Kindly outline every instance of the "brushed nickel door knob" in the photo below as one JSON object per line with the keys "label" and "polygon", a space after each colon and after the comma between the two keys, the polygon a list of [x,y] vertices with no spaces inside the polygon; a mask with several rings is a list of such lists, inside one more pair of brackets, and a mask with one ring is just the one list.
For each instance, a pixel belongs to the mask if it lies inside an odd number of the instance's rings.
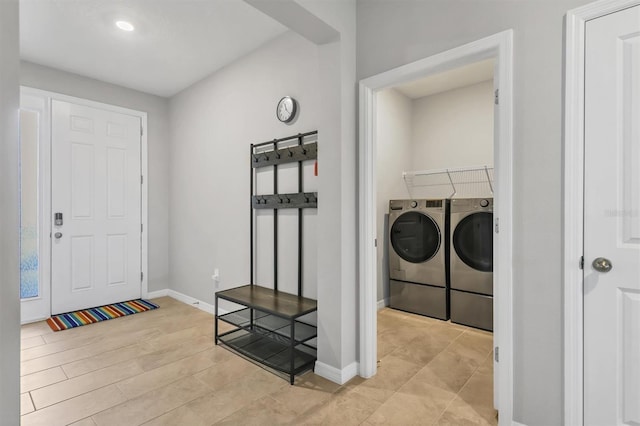
{"label": "brushed nickel door knob", "polygon": [[602,257],[598,257],[592,262],[592,266],[596,271],[604,273],[609,272],[612,268],[612,264],[610,260]]}

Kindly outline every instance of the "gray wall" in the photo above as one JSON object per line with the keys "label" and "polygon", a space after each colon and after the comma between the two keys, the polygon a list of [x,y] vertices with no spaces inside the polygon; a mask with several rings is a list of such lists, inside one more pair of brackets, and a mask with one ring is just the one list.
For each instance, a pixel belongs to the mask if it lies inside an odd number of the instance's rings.
{"label": "gray wall", "polygon": [[[220,273],[220,290],[249,283],[249,145],[318,129],[318,48],[295,33],[288,32],[171,98],[170,106],[171,128],[171,152],[170,255],[171,289],[212,304],[215,290],[211,276],[216,267]],[[296,272],[297,244],[297,219],[286,211],[280,211],[279,289],[291,292],[297,292]],[[272,286],[272,211],[258,212],[257,224],[258,268],[258,284],[268,287]],[[316,211],[308,210],[306,220],[305,238],[308,251],[305,255],[305,295],[315,298],[315,271],[316,260],[314,227]],[[275,115],[277,101],[286,94],[297,99],[300,105],[298,118],[288,125],[279,122]],[[279,174],[279,190],[295,192],[297,181],[295,170],[283,165]],[[272,193],[271,172],[268,168],[258,173],[259,192]],[[317,191],[317,181],[306,170],[305,189]],[[321,134],[319,144],[322,151],[324,141]]]}
{"label": "gray wall", "polygon": [[562,93],[563,17],[566,11],[584,4],[590,0],[486,1],[469,0],[387,1],[358,1],[357,30],[357,72],[359,78],[365,78],[513,27],[515,33],[514,138],[514,266],[513,270],[514,324],[514,419],[529,426],[562,424],[562,302],[561,269]]}
{"label": "gray wall", "polygon": [[318,267],[319,272],[318,283],[318,360],[315,369],[328,373],[325,366],[339,369],[341,376],[339,381],[343,382],[356,373],[358,304],[356,278],[357,195],[356,190],[357,163],[356,150],[356,34],[355,30],[356,10],[355,0],[328,1],[324,0],[297,0],[307,9],[340,33],[340,41],[319,46],[320,56],[320,84],[317,90],[321,93],[319,117],[319,128],[325,139],[325,146],[319,153],[319,162],[326,172],[320,174],[319,190],[324,200],[319,204]]}
{"label": "gray wall", "polygon": [[[317,246],[318,358],[323,373],[340,382],[355,372],[356,347],[355,228],[355,28],[355,2],[310,2],[311,12],[340,30],[341,41],[318,46],[293,33],[285,34],[172,98],[171,107],[172,148],[171,155],[171,288],[209,303],[213,301],[214,285],[210,278],[213,268],[220,267],[221,289],[248,283],[249,277],[249,240],[247,199],[249,182],[247,159],[249,144],[315,129],[319,129],[319,176],[316,182],[320,199],[317,214]],[[274,116],[275,103],[286,93],[301,101],[300,117],[290,127],[277,122]]]}
{"label": "gray wall", "polygon": [[19,399],[19,329],[20,320],[19,287],[19,260],[18,175],[19,153],[18,145],[19,71],[18,47],[19,43],[18,28],[18,0],[2,0],[0,4],[0,204],[0,363],[0,421],[3,425],[12,426],[19,425],[20,404]]}
{"label": "gray wall", "polygon": [[169,288],[169,239],[168,235],[169,227],[169,103],[168,99],[136,91],[82,76],[28,62],[22,60],[20,72],[20,84],[26,86],[141,111],[147,112],[148,116],[148,243],[148,291],[154,291]]}

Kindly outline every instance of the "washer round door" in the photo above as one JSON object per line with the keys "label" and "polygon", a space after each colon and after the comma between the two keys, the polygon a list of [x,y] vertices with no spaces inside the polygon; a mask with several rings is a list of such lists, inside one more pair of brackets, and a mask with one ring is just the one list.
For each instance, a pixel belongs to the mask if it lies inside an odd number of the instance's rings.
{"label": "washer round door", "polygon": [[477,212],[463,218],[456,227],[453,234],[453,246],[457,255],[465,264],[474,269],[485,272],[493,272],[493,233],[492,229],[493,219],[493,213],[487,212]]}
{"label": "washer round door", "polygon": [[395,252],[404,260],[413,263],[422,263],[432,258],[437,253],[441,243],[441,233],[439,228],[433,219],[426,215],[415,211],[411,211],[400,215],[393,224],[390,231],[390,242]]}

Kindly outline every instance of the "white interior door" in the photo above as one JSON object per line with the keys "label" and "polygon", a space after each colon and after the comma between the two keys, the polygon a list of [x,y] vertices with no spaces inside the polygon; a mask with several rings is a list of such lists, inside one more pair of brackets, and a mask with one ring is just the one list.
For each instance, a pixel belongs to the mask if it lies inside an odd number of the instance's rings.
{"label": "white interior door", "polygon": [[585,152],[584,306],[584,424],[589,425],[640,425],[640,5],[586,22],[585,81]]}
{"label": "white interior door", "polygon": [[[53,100],[52,105],[52,262],[52,314],[60,313],[138,298],[141,294],[141,125],[139,117]],[[62,225],[56,225],[55,216],[62,213]]]}

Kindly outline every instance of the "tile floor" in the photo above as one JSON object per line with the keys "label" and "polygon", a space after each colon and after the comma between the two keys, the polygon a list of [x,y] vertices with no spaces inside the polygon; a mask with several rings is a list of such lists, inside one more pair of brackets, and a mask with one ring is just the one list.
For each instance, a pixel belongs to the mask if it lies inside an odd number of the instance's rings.
{"label": "tile floor", "polygon": [[488,333],[436,320],[387,309],[380,310],[378,317],[379,366],[377,375],[368,381],[357,377],[341,387],[309,372],[297,378],[295,385],[213,344],[212,315],[169,298],[154,299],[161,309],[53,334],[44,321],[22,326],[21,401],[22,425],[74,425],[78,426],[127,425],[183,425],[244,424],[267,425],[281,424],[372,425],[497,425],[497,414],[492,405],[492,335]]}

